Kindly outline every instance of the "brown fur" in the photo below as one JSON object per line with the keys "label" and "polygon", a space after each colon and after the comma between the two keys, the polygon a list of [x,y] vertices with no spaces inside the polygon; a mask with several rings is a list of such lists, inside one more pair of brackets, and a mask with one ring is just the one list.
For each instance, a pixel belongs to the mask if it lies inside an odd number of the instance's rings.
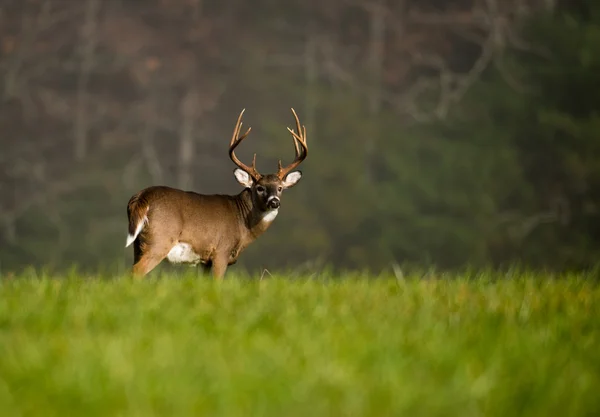
{"label": "brown fur", "polygon": [[[236,262],[240,254],[247,246],[268,229],[271,223],[261,220],[265,209],[259,203],[253,202],[252,192],[249,188],[236,195],[204,195],[163,186],[153,186],[140,191],[131,198],[128,205],[129,233],[133,234],[146,214],[148,221],[134,242],[134,262],[133,271],[136,276],[145,275],[158,265],[178,242],[188,243],[199,256],[206,268],[212,268],[213,275],[217,278],[221,278],[228,266]],[[271,175],[260,182],[267,184]]]}
{"label": "brown fur", "polygon": [[[163,186],[149,187],[132,196],[127,206],[129,235],[127,245],[134,243],[134,257],[133,274],[139,276],[144,276],[166,258],[177,261],[198,262],[211,269],[215,278],[222,278],[228,266],[236,262],[243,250],[267,229],[277,214],[282,191],[295,185],[301,177],[301,171],[290,172],[307,157],[306,128],[301,125],[297,115],[293,109],[297,132],[287,128],[292,135],[296,154],[294,161],[284,169],[280,160],[277,174],[261,175],[256,169],[256,154],[251,167],[241,162],[234,153],[235,149],[248,135],[251,129],[240,135],[244,110],[240,113],[230,141],[229,156],[238,167],[234,172],[237,181],[246,188],[238,195],[204,195]],[[172,255],[168,254],[176,247]]]}
{"label": "brown fur", "polygon": [[144,189],[130,198],[127,207],[127,214],[129,222],[128,231],[130,235],[134,235],[138,224],[143,221],[143,219],[147,212],[148,208],[148,202],[144,194]]}

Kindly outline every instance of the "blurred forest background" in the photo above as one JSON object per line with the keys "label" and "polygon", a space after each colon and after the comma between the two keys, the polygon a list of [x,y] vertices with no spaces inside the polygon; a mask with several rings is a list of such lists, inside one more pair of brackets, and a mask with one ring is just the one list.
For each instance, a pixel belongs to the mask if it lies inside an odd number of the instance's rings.
{"label": "blurred forest background", "polygon": [[274,171],[279,157],[288,163],[293,157],[293,143],[285,126],[294,126],[289,107],[295,107],[308,131],[309,156],[302,166],[303,180],[283,197],[281,214],[270,230],[242,255],[237,268],[312,268],[322,265],[380,270],[396,262],[452,268],[466,266],[501,266],[515,263],[554,270],[587,268],[597,262],[600,250],[600,3],[596,0],[128,0],[0,0],[0,271],[16,270],[29,265],[62,268],[75,263],[91,268],[109,264],[129,266],[132,248],[125,249],[127,199],[135,192],[149,185],[164,184],[205,193],[239,193],[227,153],[228,141],[239,111],[246,107],[244,121],[254,131],[238,152],[246,161],[257,151],[259,171]]}

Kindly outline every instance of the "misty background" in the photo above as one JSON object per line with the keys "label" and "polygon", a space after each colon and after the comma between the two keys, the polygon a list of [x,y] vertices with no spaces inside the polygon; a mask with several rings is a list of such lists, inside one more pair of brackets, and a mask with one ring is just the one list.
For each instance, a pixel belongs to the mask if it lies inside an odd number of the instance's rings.
{"label": "misty background", "polygon": [[395,263],[448,268],[520,265],[557,270],[588,268],[596,264],[600,250],[600,7],[596,0],[137,0],[0,0],[0,271],[7,272],[33,265],[59,269],[75,264],[91,269],[109,265],[130,267],[133,250],[124,247],[127,230],[126,204],[131,195],[146,186],[162,184],[203,193],[239,193],[226,150],[239,111],[245,107],[244,124],[253,130],[237,153],[247,163],[256,151],[259,172],[275,172],[278,158],[289,164],[295,151],[287,126],[295,126],[290,108],[294,106],[307,130],[308,158],[300,167],[304,175],[299,185],[283,194],[281,213],[270,229],[243,253],[235,269],[312,269],[325,266],[380,271]]}

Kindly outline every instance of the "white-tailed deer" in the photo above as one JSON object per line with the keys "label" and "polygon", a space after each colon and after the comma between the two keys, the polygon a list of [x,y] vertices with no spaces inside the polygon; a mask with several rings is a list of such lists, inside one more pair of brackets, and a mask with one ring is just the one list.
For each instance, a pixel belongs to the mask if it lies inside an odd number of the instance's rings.
{"label": "white-tailed deer", "polygon": [[296,124],[296,131],[289,128],[295,147],[295,160],[283,169],[280,159],[277,174],[261,175],[256,169],[256,153],[251,167],[244,164],[236,157],[234,150],[250,133],[251,127],[241,136],[243,110],[241,111],[234,129],[229,148],[229,156],[238,167],[234,171],[235,178],[245,189],[236,195],[205,195],[163,186],[155,186],[144,189],[132,196],[128,203],[127,210],[129,225],[126,247],[133,243],[134,253],[133,275],[144,276],[152,270],[165,258],[171,263],[202,264],[206,270],[211,270],[214,278],[222,278],[228,266],[235,263],[241,252],[269,227],[279,212],[281,192],[297,184],[302,175],[300,171],[292,171],[307,157],[306,128],[301,125],[296,112],[292,109]]}

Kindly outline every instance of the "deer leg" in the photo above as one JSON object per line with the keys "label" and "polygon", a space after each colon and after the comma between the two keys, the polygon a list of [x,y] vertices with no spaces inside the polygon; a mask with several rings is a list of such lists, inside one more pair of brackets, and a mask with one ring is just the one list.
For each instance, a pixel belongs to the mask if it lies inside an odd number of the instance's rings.
{"label": "deer leg", "polygon": [[200,264],[199,268],[200,274],[201,275],[203,276],[207,276],[211,271],[211,264],[209,263],[205,264]]}
{"label": "deer leg", "polygon": [[154,269],[162,260],[166,258],[170,250],[170,246],[158,248],[154,247],[149,251],[145,253],[138,249],[140,252],[134,252],[134,264],[132,270],[133,275],[138,278],[140,278],[144,276]]}
{"label": "deer leg", "polygon": [[141,278],[147,274],[155,268],[167,255],[161,256],[152,255],[148,254],[141,257],[139,261],[133,265],[132,271],[134,276],[138,278]]}
{"label": "deer leg", "polygon": [[135,264],[138,263],[142,256],[143,252],[142,253],[141,243],[139,238],[138,238],[133,242],[134,258],[133,262],[135,266]]}
{"label": "deer leg", "polygon": [[217,280],[221,280],[224,276],[228,266],[227,257],[225,256],[217,256],[212,262],[212,272],[213,278]]}

